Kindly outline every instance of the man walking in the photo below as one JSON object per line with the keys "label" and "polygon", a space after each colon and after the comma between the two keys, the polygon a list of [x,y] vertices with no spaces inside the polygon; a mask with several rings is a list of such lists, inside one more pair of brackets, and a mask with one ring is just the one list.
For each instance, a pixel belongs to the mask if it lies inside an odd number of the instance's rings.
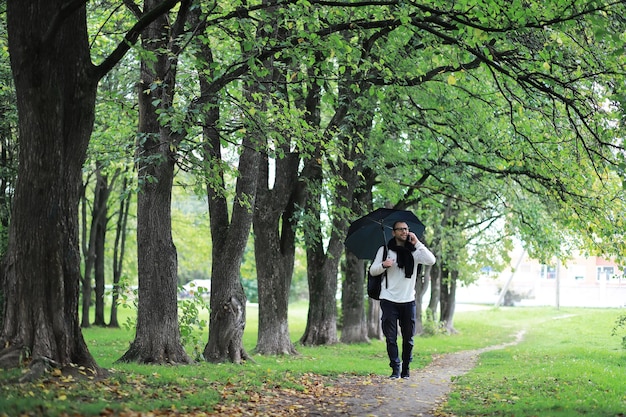
{"label": "man walking", "polygon": [[[390,378],[397,379],[401,377],[405,379],[409,378],[409,365],[412,359],[413,339],[416,326],[416,312],[415,289],[418,268],[418,264],[433,265],[436,261],[435,257],[408,227],[406,222],[398,221],[393,224],[392,238],[388,243],[387,259],[383,259],[384,246],[379,249],[375,258],[370,267],[370,274],[375,275],[381,275],[386,269],[386,277],[383,281],[380,297],[380,302],[382,313],[382,329],[386,339],[386,345],[392,371]],[[401,360],[397,341],[398,331],[399,322],[402,339],[402,347]]]}

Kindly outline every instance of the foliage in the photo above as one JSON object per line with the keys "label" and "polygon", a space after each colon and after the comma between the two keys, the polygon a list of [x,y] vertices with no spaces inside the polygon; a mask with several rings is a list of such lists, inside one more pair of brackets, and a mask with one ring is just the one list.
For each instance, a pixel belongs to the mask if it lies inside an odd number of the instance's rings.
{"label": "foliage", "polygon": [[207,328],[207,320],[201,317],[202,310],[209,312],[210,308],[206,298],[209,290],[199,286],[193,293],[192,297],[180,300],[178,301],[179,311],[179,326],[181,337],[181,343],[189,348],[191,359],[196,361],[201,360],[204,346],[203,340],[200,336],[202,332]]}
{"label": "foliage", "polygon": [[[626,314],[621,314],[616,320],[613,328],[611,332],[611,336],[616,336],[620,335],[620,330],[622,330],[625,326],[626,328]],[[624,335],[621,340],[622,348],[626,350],[626,335]]]}
{"label": "foliage", "polygon": [[[371,134],[356,139],[357,160],[347,155],[349,147],[337,140],[323,140],[326,202],[321,208],[349,218],[343,201],[334,201],[334,190],[344,185],[338,167],[342,164],[363,172],[370,169],[376,173],[375,204],[401,201],[429,220],[431,233],[448,246],[441,248],[441,259],[463,272],[462,279],[470,281],[474,271],[492,259],[494,269],[507,262],[505,250],[512,234],[521,236],[533,257],[565,256],[568,230],[579,232],[582,227],[593,228],[587,243],[608,246],[610,237],[615,254],[620,252],[612,225],[593,213],[600,208],[614,210],[616,219],[623,209],[603,185],[592,181],[594,172],[612,171],[612,157],[591,150],[589,143],[598,138],[619,147],[603,120],[585,125],[592,133],[576,127],[582,117],[616,119],[600,102],[621,97],[599,84],[618,73],[620,61],[610,53],[619,47],[623,32],[613,7],[603,4],[554,2],[540,7],[491,1],[486,3],[460,2],[451,7],[441,1],[428,5],[325,7],[304,2],[282,6],[278,11],[288,23],[285,38],[276,37],[271,26],[255,27],[268,12],[260,6],[241,19],[220,21],[220,25],[209,25],[199,40],[210,45],[214,60],[206,70],[212,74],[221,113],[215,129],[221,133],[223,148],[222,161],[204,161],[199,156],[198,116],[196,70],[204,66],[190,42],[180,57],[176,105],[160,115],[175,129],[187,129],[188,137],[179,145],[179,167],[194,174],[193,185],[199,193],[208,184],[231,196],[244,123],[248,117],[268,137],[268,155],[280,158],[287,131],[296,151],[308,156],[323,133],[324,126],[308,126],[295,102],[311,80],[309,68],[315,71],[314,81],[324,86],[321,119],[328,124],[342,101],[338,80],[350,73],[354,98],[350,118],[373,107],[377,110]],[[263,113],[243,96],[239,78],[227,82],[230,71],[240,68],[259,80],[266,75],[258,57],[270,51],[290,81],[274,102],[263,102]],[[91,10],[94,57],[105,54],[128,25],[127,12],[122,9],[104,17],[96,6]],[[458,213],[446,228],[434,227],[441,215],[446,196],[452,196]],[[184,264],[194,256],[179,237],[182,282],[198,273]],[[356,26],[346,38],[338,34],[346,21],[372,24],[371,28]],[[206,13],[228,16],[236,5],[222,5]],[[303,213],[300,225],[308,231],[318,219]],[[118,74],[112,78],[128,83],[119,93],[124,95],[135,76]],[[146,54],[137,48],[122,68],[137,68],[135,54]],[[242,269],[242,279],[256,279],[247,262]],[[215,184],[215,173],[226,172],[227,184]],[[588,189],[597,187],[593,194],[577,195],[576,190]],[[251,59],[242,62],[239,44]],[[325,36],[319,35],[324,23],[329,24]],[[602,111],[588,112],[587,103]],[[423,30],[430,24],[438,30]],[[341,139],[341,131],[330,135]],[[299,67],[288,65],[295,59]]]}
{"label": "foliage", "polygon": [[[319,147],[325,179],[319,190],[324,200],[316,204],[323,214],[301,213],[303,230],[312,230],[327,218],[348,219],[352,197],[337,194],[347,186],[341,169],[358,170],[360,177],[373,183],[375,204],[400,203],[415,210],[429,225],[429,237],[436,243],[441,263],[462,272],[462,278],[469,283],[479,268],[489,262],[495,269],[505,264],[513,235],[521,238],[530,254],[543,260],[566,257],[572,245],[581,243],[592,252],[623,256],[624,164],[623,144],[619,131],[625,99],[623,78],[623,5],[619,2],[467,1],[369,5],[337,3],[334,7],[303,1],[277,6],[288,30],[284,38],[273,37],[264,3],[243,10],[238,3],[216,5],[206,15],[209,26],[199,37],[212,48],[215,59],[207,68],[194,60],[192,46],[182,54],[179,69],[180,86],[172,108],[162,110],[159,118],[173,130],[188,136],[178,147],[172,147],[181,169],[193,172],[192,185],[203,192],[207,184],[232,198],[241,139],[253,127],[269,138],[265,154],[279,159],[287,136],[293,136],[292,150],[308,157]],[[86,173],[96,160],[114,171],[131,163],[136,118],[133,86],[137,79],[137,58],[154,59],[138,47],[117,71],[102,80],[96,115],[96,123]],[[210,274],[210,248],[205,215],[185,213],[184,203],[174,209],[174,232],[179,254],[180,281]],[[210,72],[221,115],[215,126],[223,146],[223,160],[209,161],[199,157],[197,68]],[[110,12],[108,1],[89,2],[92,55],[97,62],[113,48],[132,22],[123,7]],[[257,98],[242,98],[242,74],[253,82],[267,76],[261,62],[269,56],[286,69],[285,96],[257,110]],[[320,126],[308,126],[303,109],[293,105],[312,84],[323,86]],[[252,300],[255,276],[251,250],[246,253],[240,276]],[[370,131],[354,129],[354,119],[369,112],[374,115]],[[293,290],[307,280],[300,251]],[[332,233],[341,233],[336,223],[318,238],[326,243]],[[345,111],[347,122],[337,126],[330,123]],[[133,258],[126,272],[132,282],[136,277]],[[191,307],[186,318],[193,323],[197,316]],[[225,173],[226,184],[217,183],[218,173]],[[132,298],[121,301],[130,306]]]}
{"label": "foliage", "polygon": [[195,195],[187,186],[189,175],[182,173],[177,176],[178,185],[172,189],[172,232],[178,255],[178,274],[179,284],[184,284],[195,279],[210,279],[212,264],[211,259],[212,243],[207,210],[207,203]]}
{"label": "foliage", "polygon": [[119,297],[118,300],[118,304],[127,314],[124,315],[126,319],[121,324],[124,329],[129,330],[136,328],[136,314],[137,308],[138,288],[130,283],[127,276],[123,276],[119,283],[118,290]]}
{"label": "foliage", "polygon": [[425,318],[423,319],[422,326],[423,324],[422,333],[420,336],[424,337],[428,337],[437,335],[446,334],[446,330],[444,325],[435,317],[434,318],[433,312],[429,309],[427,309]]}
{"label": "foliage", "polygon": [[0,258],[5,255],[8,242],[8,227],[10,220],[11,204],[16,177],[18,157],[17,146],[17,119],[18,119],[16,98],[9,60],[6,31],[6,23],[5,19],[0,19],[0,151],[0,184],[2,191],[0,198]]}

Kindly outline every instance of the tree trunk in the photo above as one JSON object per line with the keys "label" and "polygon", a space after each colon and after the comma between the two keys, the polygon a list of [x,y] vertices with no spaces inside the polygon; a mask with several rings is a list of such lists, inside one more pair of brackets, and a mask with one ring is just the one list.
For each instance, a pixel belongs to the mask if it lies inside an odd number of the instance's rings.
{"label": "tree trunk", "polygon": [[[203,149],[208,178],[212,179],[207,185],[207,192],[213,248],[212,253],[212,262],[209,329],[208,341],[202,354],[207,361],[216,363],[229,361],[238,363],[249,358],[243,344],[242,338],[246,319],[246,297],[240,279],[240,267],[251,230],[256,194],[261,154],[256,150],[257,143],[252,136],[247,135],[241,144],[241,154],[239,159],[237,180],[232,205],[232,214],[229,222],[228,203],[226,198],[220,132],[214,127],[218,125],[220,116],[218,95],[211,83],[213,56],[209,45],[202,42],[198,45],[201,61],[205,62],[207,67],[199,68],[199,75],[201,96],[200,101],[205,104],[203,129],[204,143]],[[191,11],[194,22],[198,20],[199,8]]]}
{"label": "tree trunk", "polygon": [[438,308],[440,300],[440,294],[441,288],[440,284],[442,269],[441,265],[436,264],[431,268],[430,275],[430,284],[431,292],[429,302],[427,309],[427,313],[429,318],[433,320],[436,320]]}
{"label": "tree trunk", "polygon": [[120,289],[120,284],[123,268],[123,260],[125,252],[125,247],[127,226],[127,222],[130,204],[130,198],[127,194],[128,186],[128,180],[125,175],[122,184],[122,189],[120,193],[119,211],[117,217],[113,254],[113,281],[111,299],[111,310],[109,323],[109,327],[119,327],[119,323],[117,313],[118,302]]}
{"label": "tree trunk", "polygon": [[36,377],[49,365],[65,367],[71,364],[86,367],[96,373],[101,371],[88,350],[79,326],[78,305],[81,278],[78,236],[78,210],[82,169],[93,124],[97,80],[92,73],[87,38],[85,6],[79,6],[49,32],[66,1],[50,0],[37,2],[37,6],[17,0],[8,0],[7,7],[9,46],[18,102],[20,140],[19,163],[7,254],[4,261],[3,286],[6,290],[3,328],[0,337],[0,366],[17,366],[20,359],[30,358],[31,372],[25,378]]}
{"label": "tree trunk", "polygon": [[[202,356],[208,361],[215,363],[230,361],[237,364],[250,358],[244,348],[242,337],[246,320],[246,297],[240,279],[240,268],[251,227],[253,214],[247,203],[253,207],[258,178],[258,172],[260,153],[255,150],[252,138],[248,136],[240,146],[243,150],[239,159],[239,172],[233,206],[232,221],[228,222],[227,202],[222,192],[208,186],[210,216],[213,245],[212,279],[210,301],[211,309],[209,325],[209,337]],[[212,161],[219,160],[220,137],[211,137],[212,142],[206,146]]]}
{"label": "tree trunk", "polygon": [[[270,188],[270,169],[268,156],[260,165],[253,224],[258,286],[259,308],[258,336],[256,352],[262,354],[297,354],[289,333],[288,317],[289,294],[293,275],[295,256],[295,216],[298,194],[298,171],[300,160],[299,154],[292,152],[291,133],[279,124],[267,127],[268,131],[279,130],[279,135],[286,139],[271,144],[278,148],[283,156],[275,157],[274,185]],[[283,65],[276,65],[273,58],[263,61],[268,75],[254,85],[255,93],[262,97],[257,107],[262,112],[266,107],[265,102],[272,102],[277,107],[287,109],[278,97],[290,98],[289,85],[286,81]],[[282,19],[277,19],[276,8],[268,9],[267,21],[257,37],[271,37],[279,43],[285,42],[285,28],[281,25]],[[263,146],[269,149],[267,136],[263,136],[259,147]],[[293,106],[300,109],[304,106],[304,100],[298,100]],[[301,63],[299,62],[290,65],[292,71],[297,72]],[[266,31],[265,27],[270,25],[274,26],[270,32]],[[303,97],[302,92],[298,92],[295,97]]]}
{"label": "tree trunk", "polygon": [[448,333],[453,334],[458,333],[454,327],[453,323],[455,308],[456,285],[458,280],[458,271],[452,269],[446,279],[442,281],[441,304],[441,322]]}
{"label": "tree trunk", "polygon": [[255,352],[262,354],[298,354],[291,341],[288,324],[288,313],[289,295],[295,257],[295,228],[294,219],[295,205],[292,196],[296,193],[299,157],[295,154],[287,154],[285,157],[276,161],[276,172],[273,190],[268,189],[268,163],[261,164],[260,176],[263,184],[258,187],[254,217],[255,249],[258,283],[259,309],[258,340]]}
{"label": "tree trunk", "polygon": [[[359,212],[365,201],[367,207],[371,207],[371,188],[364,183],[360,169],[355,169],[351,164],[361,167],[365,157],[362,148],[362,138],[370,138],[374,114],[375,99],[368,96],[360,97],[355,88],[354,80],[359,78],[361,74],[354,74],[351,65],[347,65],[338,88],[338,96],[341,104],[335,114],[334,122],[338,127],[337,131],[346,136],[338,138],[343,156],[331,163],[331,175],[336,175],[343,180],[335,187],[335,205],[340,206],[347,201],[352,202],[352,212]],[[364,263],[347,253],[342,296],[343,326],[341,342],[359,343],[368,341],[368,326],[365,314],[365,275]],[[329,258],[339,257],[344,248],[345,233],[348,229],[348,221],[341,213],[335,212],[332,216],[332,231],[329,246]],[[368,82],[361,82],[358,91],[367,91],[369,87]],[[338,249],[333,243],[339,243]],[[333,253],[337,248],[340,253]]]}
{"label": "tree trunk", "polygon": [[[168,31],[177,25],[171,25],[166,17],[162,16],[150,25],[142,35],[143,47],[155,53],[156,62],[141,61],[141,81],[139,97],[139,126],[140,138],[137,149],[139,191],[137,201],[138,306],[135,338],[129,349],[119,360],[123,362],[186,364],[192,362],[182,346],[178,321],[177,296],[177,253],[173,241],[171,227],[171,194],[174,176],[175,154],[172,150],[176,144],[170,131],[159,123],[157,112],[171,107],[176,77],[176,55],[168,41],[176,38],[176,34]],[[143,10],[151,10],[158,2],[154,0],[145,0]],[[184,16],[185,9],[182,5],[178,17]]]}
{"label": "tree trunk", "polygon": [[[138,272],[138,303],[136,335],[129,349],[119,360],[123,362],[156,363],[191,363],[181,343],[178,322],[177,299],[177,256],[171,233],[171,190],[173,182],[173,157],[170,153],[167,141],[160,141],[157,133],[157,138],[149,135],[141,148],[142,156],[138,165],[142,187],[137,198],[137,250]],[[140,97],[140,106],[150,106],[151,98]],[[166,160],[152,164],[157,158],[147,158],[156,155],[161,156]]]}
{"label": "tree trunk", "polygon": [[[301,341],[305,346],[337,343],[336,309],[337,275],[339,260],[344,249],[343,243],[348,226],[347,220],[338,213],[333,213],[331,217],[331,231],[326,254],[324,250],[324,240],[322,230],[321,209],[322,203],[321,194],[323,179],[322,167],[319,162],[323,155],[319,147],[306,166],[304,171],[308,186],[305,207],[306,212],[316,220],[317,224],[309,226],[305,235],[307,250],[307,273],[309,281],[309,291],[310,299],[307,326]],[[340,141],[343,147],[343,158],[339,158],[334,174],[346,181],[336,188],[334,199],[339,202],[355,201],[355,189],[360,184],[359,175],[346,161],[354,161],[362,156],[356,138],[368,136],[368,124],[372,119],[358,108],[356,113],[347,118],[347,111],[355,98],[350,84],[344,81],[340,86],[340,101],[342,105],[337,108],[331,124],[325,130],[353,132]],[[363,336],[365,336],[366,326],[364,314],[356,316],[348,316],[349,321],[354,318],[358,321],[354,323],[343,323],[349,326],[363,327]],[[349,295],[355,297],[355,291],[364,291],[364,285],[351,284],[352,291]],[[350,274],[348,277],[357,281],[363,278]]]}
{"label": "tree trunk", "polygon": [[380,301],[369,298],[368,301],[368,317],[367,321],[368,327],[368,337],[372,339],[384,340],[384,335],[382,331],[381,320],[381,314]]}
{"label": "tree trunk", "polygon": [[365,318],[365,299],[364,295],[365,279],[366,274],[364,261],[359,259],[351,253],[346,253],[346,270],[344,275],[355,277],[352,279],[344,279],[342,293],[342,309],[343,323],[340,341],[343,343],[356,343],[369,342],[367,322]]}
{"label": "tree trunk", "polygon": [[84,270],[83,275],[83,279],[81,283],[82,289],[82,304],[81,327],[86,328],[90,327],[89,315],[91,304],[91,292],[92,294],[91,278],[95,257],[95,246],[93,241],[95,238],[94,228],[95,230],[95,216],[92,214],[90,226],[88,226],[88,201],[86,193],[88,188],[89,178],[82,187],[81,198],[82,203],[81,207],[82,219],[82,247]]}
{"label": "tree trunk", "polygon": [[419,335],[423,334],[423,300],[424,296],[428,290],[431,277],[431,273],[432,265],[424,265],[424,271],[423,275],[419,276],[416,282],[416,334]]}
{"label": "tree trunk", "polygon": [[306,163],[303,174],[307,182],[305,205],[305,211],[315,219],[308,224],[305,238],[307,261],[307,272],[309,292],[309,305],[306,329],[299,342],[304,345],[314,345],[333,344],[338,342],[336,317],[337,275],[338,261],[343,250],[342,246],[334,258],[327,256],[324,250],[320,205],[321,199],[322,170],[321,163],[321,150],[318,144],[317,154],[312,156]]}
{"label": "tree trunk", "polygon": [[[367,268],[369,268],[369,261],[367,264],[349,252],[344,250],[345,258],[345,268],[343,278],[341,299],[342,311],[342,324],[341,343],[358,343],[369,342],[370,337],[379,338],[381,333],[381,324],[379,314],[371,311],[372,304],[370,302],[370,310],[366,316],[365,304],[366,298],[366,286]],[[347,186],[343,191],[347,196],[346,200],[353,202],[351,210],[357,214],[362,207],[371,208],[371,187],[364,187],[367,191],[360,193],[354,193],[353,190],[357,189],[361,179],[350,170],[342,175]],[[369,130],[364,127],[359,129],[360,133],[353,136],[357,137]],[[350,155],[347,159],[356,161],[360,158],[356,155]],[[375,319],[369,314],[375,314]],[[381,307],[378,302],[377,308]]]}
{"label": "tree trunk", "polygon": [[90,308],[92,304],[92,272],[94,273],[95,293],[95,316],[94,325],[104,325],[104,309],[103,305],[104,283],[104,242],[106,230],[108,196],[110,192],[106,176],[102,175],[101,167],[97,166],[95,170],[96,180],[94,190],[94,196],[91,214],[91,222],[87,228],[87,198],[86,194],[87,184],[83,187],[83,202],[82,206],[83,228],[84,279],[82,285],[82,293],[83,297],[82,308],[81,327],[86,328],[90,326]]}
{"label": "tree trunk", "polygon": [[105,310],[104,312],[105,303],[105,248],[107,224],[107,205],[109,188],[106,189],[107,194],[105,198],[104,205],[101,209],[103,210],[103,214],[99,218],[96,231],[95,254],[96,252],[94,273],[95,301],[95,306],[94,325],[99,326],[105,326]]}
{"label": "tree trunk", "polygon": [[94,265],[95,307],[94,325],[105,326],[104,309],[105,275],[105,245],[108,220],[108,203],[111,189],[120,171],[116,171],[110,183],[108,176],[102,174],[102,169],[96,170],[96,195],[94,199],[94,215],[96,216],[95,245],[94,252],[95,256]]}
{"label": "tree trunk", "polygon": [[333,344],[338,342],[336,317],[337,317],[336,307],[337,285],[337,261],[334,259],[339,259],[339,256],[333,259],[324,257],[326,261],[318,262],[319,254],[313,254],[313,256],[308,256],[307,272],[309,280],[309,307],[307,319],[307,325],[304,334],[299,341],[306,346]]}

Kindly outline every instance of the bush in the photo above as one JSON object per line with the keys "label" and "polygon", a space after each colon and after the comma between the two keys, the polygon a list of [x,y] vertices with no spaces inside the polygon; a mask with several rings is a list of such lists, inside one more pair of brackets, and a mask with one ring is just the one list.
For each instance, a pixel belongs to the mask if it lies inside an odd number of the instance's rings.
{"label": "bush", "polygon": [[[619,335],[619,331],[625,326],[626,326],[626,314],[622,314],[616,319],[614,327],[613,327],[611,335],[613,336],[617,336]],[[622,336],[621,344],[623,349],[626,349],[626,335]]]}

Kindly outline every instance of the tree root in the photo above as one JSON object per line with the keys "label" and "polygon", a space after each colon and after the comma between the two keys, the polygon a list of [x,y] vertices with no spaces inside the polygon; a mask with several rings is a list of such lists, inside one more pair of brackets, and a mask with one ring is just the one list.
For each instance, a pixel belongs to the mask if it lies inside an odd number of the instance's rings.
{"label": "tree root", "polygon": [[53,360],[49,358],[43,357],[39,357],[32,360],[29,367],[29,371],[18,379],[20,383],[32,382],[39,379],[46,373],[53,369],[57,368],[61,368],[60,364]]}

